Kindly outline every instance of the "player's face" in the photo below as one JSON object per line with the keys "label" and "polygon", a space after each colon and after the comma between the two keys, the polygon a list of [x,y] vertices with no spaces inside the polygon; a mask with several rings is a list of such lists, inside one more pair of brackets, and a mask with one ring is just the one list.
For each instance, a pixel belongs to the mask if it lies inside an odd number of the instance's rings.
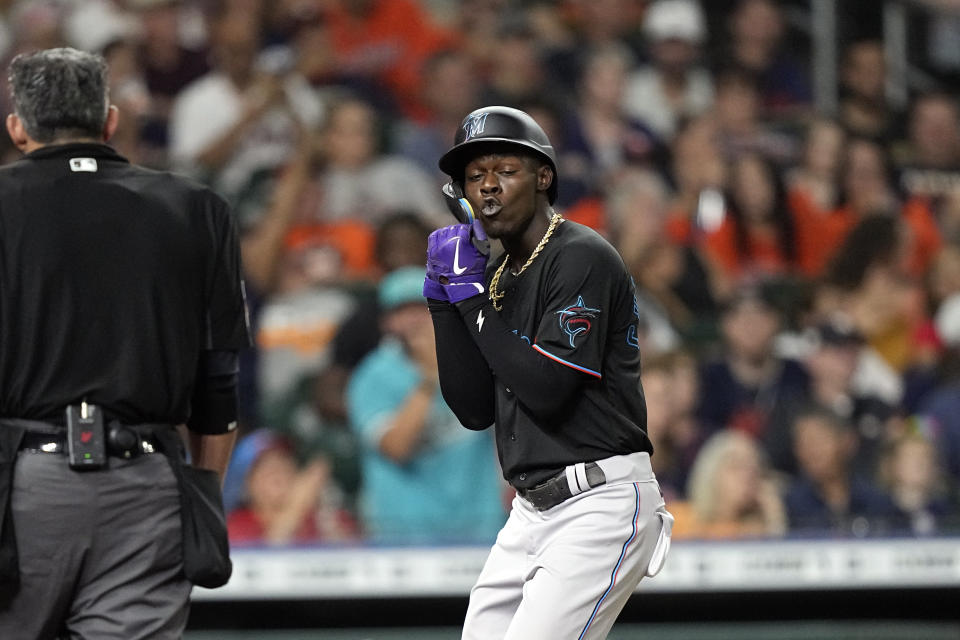
{"label": "player's face", "polygon": [[525,231],[536,211],[538,186],[542,181],[541,168],[531,159],[514,155],[493,154],[479,157],[467,164],[465,171],[465,194],[477,213],[488,235],[493,238],[500,238],[518,236]]}

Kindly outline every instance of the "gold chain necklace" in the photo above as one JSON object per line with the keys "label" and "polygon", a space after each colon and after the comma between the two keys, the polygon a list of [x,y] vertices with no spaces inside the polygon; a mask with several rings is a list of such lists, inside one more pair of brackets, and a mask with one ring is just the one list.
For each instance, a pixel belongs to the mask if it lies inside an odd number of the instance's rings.
{"label": "gold chain necklace", "polygon": [[[565,219],[558,213],[554,212],[552,216],[548,227],[545,233],[525,263],[516,274],[518,278],[530,265],[546,245],[555,229]],[[489,297],[495,310],[499,312],[502,308],[501,299],[505,296],[505,292],[498,292],[499,281],[505,268],[509,261],[509,253],[498,268],[491,280],[489,291]]]}

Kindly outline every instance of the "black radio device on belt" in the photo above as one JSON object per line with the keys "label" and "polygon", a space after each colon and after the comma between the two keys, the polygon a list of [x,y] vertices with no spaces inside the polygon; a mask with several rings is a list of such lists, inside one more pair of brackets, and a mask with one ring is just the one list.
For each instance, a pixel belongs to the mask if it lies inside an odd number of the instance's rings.
{"label": "black radio device on belt", "polygon": [[78,405],[71,405],[66,408],[66,418],[69,465],[72,469],[81,470],[94,470],[103,468],[106,463],[106,448],[104,422],[101,409],[96,405],[83,402]]}

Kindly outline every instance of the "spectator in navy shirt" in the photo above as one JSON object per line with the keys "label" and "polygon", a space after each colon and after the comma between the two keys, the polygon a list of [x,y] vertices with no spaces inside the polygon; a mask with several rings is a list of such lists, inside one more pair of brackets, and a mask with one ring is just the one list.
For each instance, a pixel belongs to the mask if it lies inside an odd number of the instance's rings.
{"label": "spectator in navy shirt", "polygon": [[701,370],[701,385],[702,393],[698,413],[701,422],[707,431],[730,428],[740,429],[756,437],[762,437],[769,427],[771,417],[787,399],[805,394],[808,384],[808,374],[798,362],[782,358],[775,352],[774,343],[781,326],[781,316],[762,286],[744,285],[735,292],[727,303],[721,318],[721,328],[724,352],[719,359],[705,364]]}
{"label": "spectator in navy shirt", "polygon": [[785,499],[790,531],[794,533],[811,533],[859,537],[882,535],[907,531],[907,521],[888,496],[866,479],[853,474],[851,464],[857,449],[857,435],[852,425],[832,411],[812,405],[798,415],[794,423],[794,452],[800,468],[800,476],[787,491]]}

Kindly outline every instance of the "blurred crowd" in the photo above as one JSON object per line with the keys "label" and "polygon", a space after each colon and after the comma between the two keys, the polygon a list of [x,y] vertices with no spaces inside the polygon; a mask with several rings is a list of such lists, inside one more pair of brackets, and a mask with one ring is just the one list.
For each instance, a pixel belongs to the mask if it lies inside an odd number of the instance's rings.
{"label": "blurred crowd", "polygon": [[[19,52],[64,45],[103,53],[111,67],[111,99],[122,111],[114,146],[133,162],[186,174],[211,185],[231,203],[238,219],[256,346],[244,358],[242,434],[224,487],[233,544],[434,544],[491,542],[506,516],[512,494],[501,478],[490,433],[462,429],[439,395],[432,326],[420,291],[428,233],[452,221],[441,198],[437,159],[449,147],[464,115],[481,105],[500,104],[526,109],[544,127],[558,152],[559,211],[600,231],[616,246],[635,279],[642,320],[643,381],[656,472],[676,522],[677,538],[929,536],[960,533],[960,101],[960,14],[919,14],[911,24],[913,64],[926,82],[903,105],[890,102],[878,3],[838,2],[837,109],[827,114],[813,102],[809,1],[742,0],[0,0],[0,58],[6,63]],[[7,141],[0,145],[3,162],[16,158]]]}

